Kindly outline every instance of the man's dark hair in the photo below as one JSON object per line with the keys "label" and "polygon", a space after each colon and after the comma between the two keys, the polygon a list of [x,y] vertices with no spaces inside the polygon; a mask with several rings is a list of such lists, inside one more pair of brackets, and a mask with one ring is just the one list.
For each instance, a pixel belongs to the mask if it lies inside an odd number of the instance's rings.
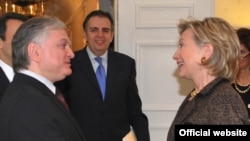
{"label": "man's dark hair", "polygon": [[4,42],[5,38],[5,34],[7,27],[6,22],[7,24],[7,21],[11,19],[18,20],[25,22],[27,20],[29,20],[27,19],[29,18],[24,15],[18,13],[10,12],[5,14],[4,13],[1,17],[0,15],[0,40],[1,38]]}
{"label": "man's dark hair", "polygon": [[91,12],[86,16],[86,17],[83,23],[83,28],[86,32],[88,22],[90,18],[98,16],[96,17],[103,17],[108,18],[111,24],[112,31],[114,28],[114,22],[112,17],[110,13],[108,12],[107,12],[100,10],[95,10]]}
{"label": "man's dark hair", "polygon": [[238,39],[239,37],[240,44],[243,44],[250,52],[250,29],[246,28],[239,28],[237,31]]}

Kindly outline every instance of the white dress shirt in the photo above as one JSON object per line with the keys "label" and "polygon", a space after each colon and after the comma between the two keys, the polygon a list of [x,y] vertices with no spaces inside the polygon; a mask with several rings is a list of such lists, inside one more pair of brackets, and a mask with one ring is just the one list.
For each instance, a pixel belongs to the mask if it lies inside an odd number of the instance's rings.
{"label": "white dress shirt", "polygon": [[7,77],[10,83],[11,82],[12,82],[14,76],[14,72],[12,67],[8,65],[4,62],[1,60],[0,61],[0,66]]}
{"label": "white dress shirt", "polygon": [[20,70],[19,72],[27,75],[32,77],[36,79],[45,85],[55,94],[56,92],[56,88],[52,82],[46,78],[34,72],[27,70]]}
{"label": "white dress shirt", "polygon": [[[87,52],[91,61],[93,67],[95,72],[96,72],[97,68],[99,65],[97,61],[96,62],[95,57],[99,57],[97,56],[95,56],[90,50],[88,46],[87,47]],[[107,50],[102,56],[98,56],[102,58],[102,63],[104,67],[106,75],[107,75],[107,61],[108,59],[107,54]]]}

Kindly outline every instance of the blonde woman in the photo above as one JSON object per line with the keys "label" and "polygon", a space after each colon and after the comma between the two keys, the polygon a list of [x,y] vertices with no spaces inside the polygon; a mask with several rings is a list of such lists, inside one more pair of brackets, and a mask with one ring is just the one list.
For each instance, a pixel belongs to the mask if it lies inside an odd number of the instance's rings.
{"label": "blonde woman", "polygon": [[201,21],[196,19],[186,20],[181,20],[178,26],[180,35],[179,46],[176,52],[174,53],[173,58],[176,62],[178,66],[178,76],[193,81],[194,85],[194,89],[187,96],[181,105],[173,121],[168,134],[167,141],[175,141],[175,125],[193,124],[194,125],[208,125],[249,124],[247,112],[244,103],[238,93],[232,88],[231,83],[235,78],[235,75],[238,70],[238,63],[240,55],[239,43],[238,38],[234,30],[228,22],[220,18],[210,17]]}

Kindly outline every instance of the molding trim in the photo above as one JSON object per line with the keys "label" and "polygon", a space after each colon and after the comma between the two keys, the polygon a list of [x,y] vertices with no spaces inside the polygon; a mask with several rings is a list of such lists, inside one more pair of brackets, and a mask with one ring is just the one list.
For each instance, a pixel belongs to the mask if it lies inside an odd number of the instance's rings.
{"label": "molding trim", "polygon": [[177,19],[177,17],[181,17],[186,18],[189,16],[194,16],[194,3],[167,3],[169,4],[164,3],[162,4],[137,4],[136,7],[136,18],[135,16],[136,22],[136,27],[139,28],[150,28],[148,27],[155,28],[176,27],[176,22],[180,19]]}

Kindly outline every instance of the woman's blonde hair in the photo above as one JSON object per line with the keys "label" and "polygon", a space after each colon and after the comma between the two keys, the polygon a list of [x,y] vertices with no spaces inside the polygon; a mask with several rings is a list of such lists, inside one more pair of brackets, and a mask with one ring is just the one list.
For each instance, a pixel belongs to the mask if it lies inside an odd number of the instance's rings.
{"label": "woman's blonde hair", "polygon": [[222,77],[228,79],[229,81],[233,81],[234,80],[238,70],[238,64],[240,53],[240,46],[237,35],[234,29],[228,22],[221,18],[215,17],[210,17],[206,18],[202,21],[190,17],[186,20],[181,19],[179,25],[178,24],[179,34],[181,34],[187,29],[191,29],[193,33],[193,38],[197,45],[201,47],[205,45],[206,44],[211,44],[213,47],[213,53],[210,58],[205,58],[207,59],[202,65],[209,69],[209,73],[214,76]]}

